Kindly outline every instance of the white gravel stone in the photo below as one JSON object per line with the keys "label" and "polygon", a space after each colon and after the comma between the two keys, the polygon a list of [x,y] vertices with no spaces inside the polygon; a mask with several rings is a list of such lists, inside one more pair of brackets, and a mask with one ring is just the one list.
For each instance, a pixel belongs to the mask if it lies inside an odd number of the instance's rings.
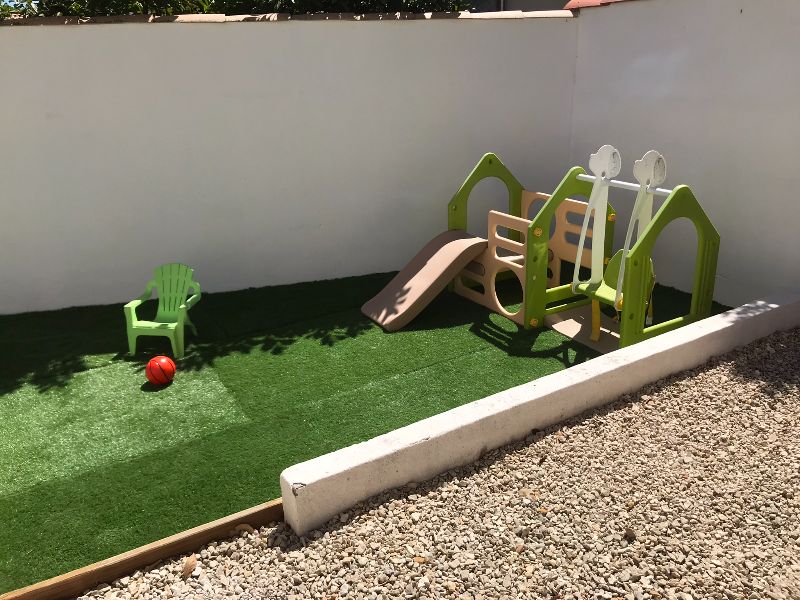
{"label": "white gravel stone", "polygon": [[431,481],[388,492],[359,505],[301,539],[281,522],[252,531],[243,527],[238,537],[214,543],[197,552],[197,565],[187,581],[180,579],[185,556],[90,591],[83,598],[159,600],[168,598],[319,599],[459,598],[464,599],[697,599],[800,599],[800,329],[773,335],[694,370],[660,381],[607,407],[542,432],[533,432],[525,441],[488,453],[474,464],[444,474]]}

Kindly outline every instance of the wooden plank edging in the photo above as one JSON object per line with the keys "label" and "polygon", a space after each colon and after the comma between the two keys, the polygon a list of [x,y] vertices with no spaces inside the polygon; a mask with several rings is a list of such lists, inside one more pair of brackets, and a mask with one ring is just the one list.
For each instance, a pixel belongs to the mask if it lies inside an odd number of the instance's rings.
{"label": "wooden plank edging", "polygon": [[78,596],[102,583],[107,583],[138,570],[163,560],[194,551],[212,541],[228,537],[229,533],[239,524],[247,524],[255,528],[274,522],[283,521],[283,507],[281,498],[273,500],[176,534],[129,551],[35,584],[0,595],[0,600],[57,600]]}

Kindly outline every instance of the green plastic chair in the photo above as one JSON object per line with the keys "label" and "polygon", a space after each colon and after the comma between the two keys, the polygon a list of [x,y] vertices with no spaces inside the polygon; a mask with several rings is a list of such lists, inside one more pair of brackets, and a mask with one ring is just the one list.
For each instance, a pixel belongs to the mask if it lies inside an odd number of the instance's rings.
{"label": "green plastic chair", "polygon": [[[193,278],[193,269],[186,265],[178,263],[170,263],[155,268],[154,279],[148,282],[144,294],[123,306],[127,325],[127,334],[130,354],[135,354],[137,338],[141,336],[160,336],[169,337],[175,358],[182,358],[184,354],[184,326],[189,326],[196,336],[197,331],[188,314],[189,309],[199,301],[201,296],[200,286]],[[156,316],[154,321],[137,320],[136,308],[150,298],[154,287],[158,289],[158,307]],[[187,299],[190,289],[194,290],[192,296]]]}

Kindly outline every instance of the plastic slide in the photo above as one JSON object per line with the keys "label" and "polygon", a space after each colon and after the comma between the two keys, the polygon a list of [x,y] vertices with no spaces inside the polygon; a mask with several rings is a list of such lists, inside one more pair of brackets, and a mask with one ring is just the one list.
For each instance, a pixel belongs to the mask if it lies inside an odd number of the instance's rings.
{"label": "plastic slide", "polygon": [[469,234],[462,230],[453,230],[442,233],[433,239],[399,272],[381,292],[362,306],[361,312],[387,331],[396,331],[404,327],[418,315],[464,268],[487,248],[487,240]]}

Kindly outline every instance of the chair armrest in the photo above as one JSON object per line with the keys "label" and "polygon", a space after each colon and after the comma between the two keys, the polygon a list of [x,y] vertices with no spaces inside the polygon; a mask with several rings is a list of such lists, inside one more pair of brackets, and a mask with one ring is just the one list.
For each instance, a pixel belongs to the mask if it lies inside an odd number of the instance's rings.
{"label": "chair armrest", "polygon": [[135,309],[144,302],[140,298],[131,301],[124,305],[124,310],[126,321],[129,326],[137,323],[138,321],[135,310]]}
{"label": "chair armrest", "polygon": [[152,293],[152,290],[155,285],[155,281],[151,280],[147,285],[144,293],[138,298],[129,302],[124,305],[124,312],[129,325],[134,324],[138,321],[136,314],[136,308],[148,299],[149,299]]}
{"label": "chair armrest", "polygon": [[182,306],[185,306],[187,310],[191,308],[200,300],[201,296],[201,292],[200,285],[196,282],[192,282],[191,286],[190,286],[194,293],[190,298],[188,298]]}

